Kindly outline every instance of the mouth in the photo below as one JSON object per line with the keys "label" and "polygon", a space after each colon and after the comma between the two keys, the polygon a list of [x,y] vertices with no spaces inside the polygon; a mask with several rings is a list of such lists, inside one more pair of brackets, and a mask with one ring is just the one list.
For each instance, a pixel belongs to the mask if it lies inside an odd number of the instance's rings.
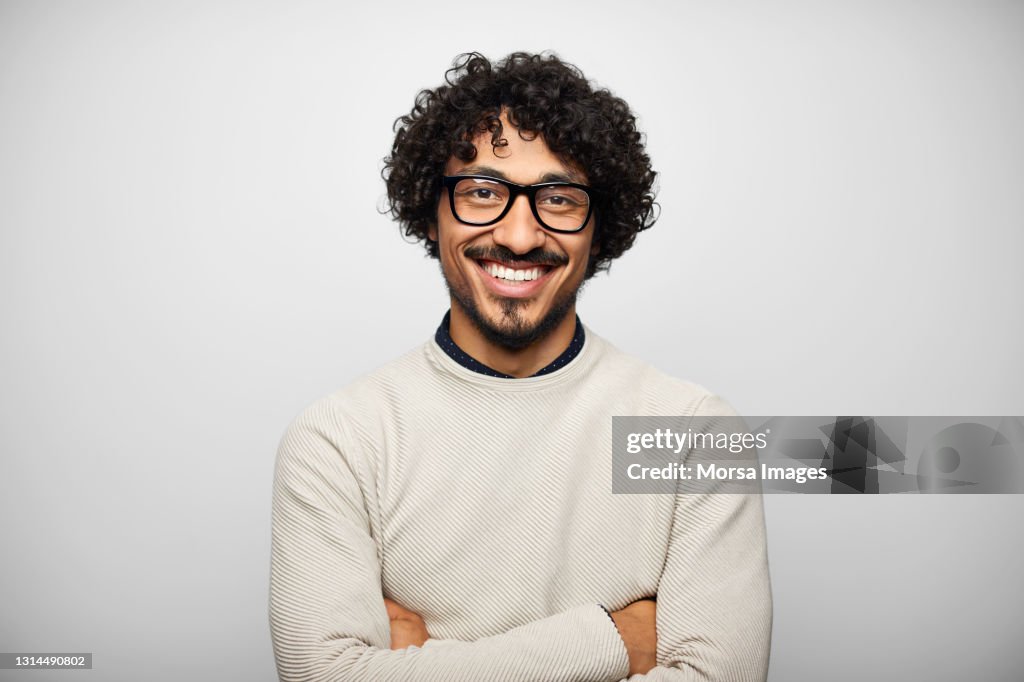
{"label": "mouth", "polygon": [[527,263],[515,265],[511,264],[505,264],[488,260],[477,260],[478,265],[491,277],[509,282],[537,280],[553,268],[552,266]]}
{"label": "mouth", "polygon": [[479,273],[487,286],[495,293],[502,296],[519,298],[533,295],[550,279],[551,275],[557,268],[553,265],[524,262],[504,263],[486,259],[475,259]]}

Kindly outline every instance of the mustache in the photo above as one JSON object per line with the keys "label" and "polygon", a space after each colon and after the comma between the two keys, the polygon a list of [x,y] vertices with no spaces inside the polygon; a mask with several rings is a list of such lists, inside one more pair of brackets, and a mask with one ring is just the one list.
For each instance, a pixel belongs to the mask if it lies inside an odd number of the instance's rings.
{"label": "mustache", "polygon": [[569,259],[566,255],[538,248],[524,254],[517,254],[506,247],[498,245],[488,247],[482,246],[469,246],[463,252],[466,257],[476,260],[489,260],[504,264],[523,263],[528,263],[540,265],[561,266],[569,264]]}

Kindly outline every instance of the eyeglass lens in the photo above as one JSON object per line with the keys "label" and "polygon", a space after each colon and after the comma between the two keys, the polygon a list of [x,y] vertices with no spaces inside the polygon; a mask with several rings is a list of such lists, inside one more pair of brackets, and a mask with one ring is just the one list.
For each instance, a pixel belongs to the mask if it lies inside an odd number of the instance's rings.
{"label": "eyeglass lens", "polygon": [[[504,210],[510,198],[510,189],[498,182],[481,178],[467,178],[456,183],[454,190],[454,207],[457,218],[465,222],[481,224],[495,220]],[[590,199],[586,191],[569,186],[554,185],[538,189],[534,199],[537,212],[543,224],[553,229],[566,230],[575,230],[582,227],[588,216]]]}

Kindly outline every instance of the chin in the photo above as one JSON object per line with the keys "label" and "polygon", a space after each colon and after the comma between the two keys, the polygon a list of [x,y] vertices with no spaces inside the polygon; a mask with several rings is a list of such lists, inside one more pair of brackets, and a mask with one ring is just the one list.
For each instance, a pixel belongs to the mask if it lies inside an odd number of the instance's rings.
{"label": "chin", "polygon": [[[576,300],[576,291],[571,292],[550,306],[543,312],[533,312],[531,302],[522,299],[493,297],[490,300],[499,310],[490,314],[482,312],[474,299],[462,300],[453,292],[453,297],[480,333],[490,342],[510,350],[521,350],[546,338],[560,325],[572,309]],[[524,315],[524,311],[530,316],[528,320]]]}

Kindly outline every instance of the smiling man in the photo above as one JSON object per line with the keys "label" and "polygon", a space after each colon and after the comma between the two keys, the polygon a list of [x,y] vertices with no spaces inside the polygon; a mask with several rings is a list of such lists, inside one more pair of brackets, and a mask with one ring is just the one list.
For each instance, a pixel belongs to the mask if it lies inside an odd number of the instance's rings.
{"label": "smiling man", "polygon": [[654,175],[628,105],[553,56],[515,53],[495,65],[476,53],[460,58],[441,87],[422,92],[410,114],[401,118],[385,174],[393,214],[409,235],[420,239],[439,262],[450,293],[450,308],[432,339],[417,349],[309,406],[291,425],[280,444],[274,486],[271,624],[279,675],[284,680],[621,680],[765,680],[772,617],[761,498],[751,495],[615,495],[611,493],[613,415],[733,415],[730,406],[697,385],[669,377],[612,347],[576,317],[575,303],[581,284],[622,254],[652,221]]}
{"label": "smiling man", "polygon": [[[518,131],[493,143],[493,135],[481,134],[474,139],[474,163],[454,158],[447,161],[436,223],[427,227],[428,240],[437,244],[442,270],[453,301],[448,325],[452,343],[469,357],[515,377],[531,376],[568,347],[578,325],[573,313],[577,292],[583,283],[591,257],[597,254],[592,220],[597,191],[581,183],[584,174],[556,156],[538,135],[519,136]],[[496,131],[515,130],[504,108],[498,114]]]}

